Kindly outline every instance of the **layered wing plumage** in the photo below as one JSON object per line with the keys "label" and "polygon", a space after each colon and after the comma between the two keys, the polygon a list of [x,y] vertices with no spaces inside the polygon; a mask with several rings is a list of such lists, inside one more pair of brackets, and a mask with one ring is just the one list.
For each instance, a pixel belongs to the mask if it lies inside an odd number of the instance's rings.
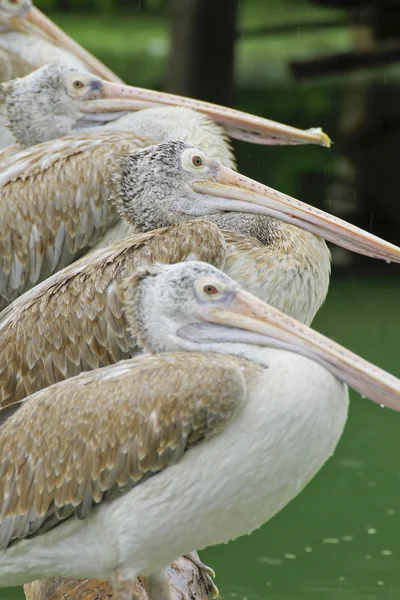
{"label": "layered wing plumage", "polygon": [[259,369],[246,360],[212,353],[171,353],[159,355],[145,355],[79,376],[42,390],[22,403],[22,407],[2,425],[0,440],[0,548],[7,548],[13,541],[46,532],[74,515],[85,520],[95,504],[113,498],[180,460],[184,453],[193,446],[218,434],[234,416],[246,399],[245,372]]}
{"label": "layered wing plumage", "polygon": [[65,266],[93,246],[117,218],[116,210],[107,202],[108,192],[106,181],[108,177],[107,164],[111,154],[144,147],[154,142],[149,138],[145,138],[130,132],[107,133],[101,132],[67,137],[46,142],[20,152],[1,162],[0,185],[0,309],[31,287]]}
{"label": "layered wing plumage", "polygon": [[132,237],[83,258],[24,294],[0,314],[0,406],[5,406],[54,383],[75,376],[81,372],[108,365],[130,356],[137,351],[136,340],[132,338],[124,311],[123,280],[141,265],[156,262],[171,264],[190,259],[202,260],[223,269],[227,247],[223,235],[217,226],[207,221],[198,220]]}

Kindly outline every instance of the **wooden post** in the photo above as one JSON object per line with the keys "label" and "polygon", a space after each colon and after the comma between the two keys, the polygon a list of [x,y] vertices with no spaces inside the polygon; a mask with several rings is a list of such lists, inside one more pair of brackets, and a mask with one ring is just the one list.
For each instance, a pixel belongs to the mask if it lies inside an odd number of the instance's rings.
{"label": "wooden post", "polygon": [[169,11],[172,45],[168,65],[166,87],[168,91],[179,94],[226,105],[232,105],[234,101],[234,51],[236,32],[236,23],[238,4],[237,0],[170,0]]}

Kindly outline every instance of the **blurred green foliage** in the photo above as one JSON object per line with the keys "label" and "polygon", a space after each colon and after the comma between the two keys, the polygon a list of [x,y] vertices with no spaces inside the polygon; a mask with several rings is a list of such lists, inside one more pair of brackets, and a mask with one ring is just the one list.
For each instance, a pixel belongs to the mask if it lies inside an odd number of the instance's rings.
{"label": "blurred green foliage", "polygon": [[167,4],[167,0],[44,0],[35,4],[40,5],[42,10],[62,12],[87,13],[105,13],[138,10],[148,13],[162,13],[166,11]]}

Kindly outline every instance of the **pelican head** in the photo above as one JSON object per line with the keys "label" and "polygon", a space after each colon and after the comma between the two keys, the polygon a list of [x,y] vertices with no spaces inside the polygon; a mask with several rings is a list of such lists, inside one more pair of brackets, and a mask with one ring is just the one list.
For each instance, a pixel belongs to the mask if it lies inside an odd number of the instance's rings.
{"label": "pelican head", "polygon": [[[12,132],[21,144],[26,145],[36,144],[46,140],[76,131],[89,125],[103,124],[108,121],[117,119],[124,114],[140,111],[150,108],[166,111],[164,119],[169,119],[171,109],[176,108],[196,111],[224,128],[223,135],[257,144],[306,144],[311,143],[329,147],[330,141],[327,135],[317,128],[306,130],[302,130],[236,110],[184,97],[133,87],[93,78],[87,80],[88,74],[65,66],[52,64],[44,67],[19,80],[3,84],[2,97],[12,93],[12,100],[7,107]],[[42,84],[45,89],[52,85],[57,99],[63,94],[79,105],[79,117],[71,121],[71,106],[58,103],[57,110],[58,121],[54,124],[54,113],[49,103],[44,111],[39,92]],[[31,128],[32,115],[35,110],[35,117],[40,116],[40,127]],[[70,89],[70,80],[74,77],[79,78],[79,84],[74,83],[75,89]],[[156,112],[154,118],[162,121],[161,114]],[[130,122],[123,124],[123,129],[130,129]],[[151,132],[157,138],[157,124]]]}
{"label": "pelican head", "polygon": [[180,141],[176,141],[153,146],[116,158],[111,168],[111,200],[124,218],[136,224],[145,231],[200,217],[210,219],[223,228],[225,213],[247,213],[275,218],[299,227],[347,249],[367,256],[400,263],[400,248],[370,234],[344,221],[237,173],[221,165],[207,154]]}
{"label": "pelican head", "polygon": [[195,261],[170,265],[153,265],[143,268],[125,282],[126,312],[133,333],[148,350],[153,352],[186,351],[210,351],[237,355],[257,361],[262,365],[265,360],[262,348],[273,348],[300,354],[321,365],[339,379],[352,387],[361,394],[380,404],[400,411],[400,380],[366,361],[334,342],[258,299],[244,290],[233,280],[216,268],[208,264]]}
{"label": "pelican head", "polygon": [[23,145],[29,146],[41,141],[45,141],[72,133],[75,129],[89,125],[93,126],[119,117],[121,113],[97,113],[93,115],[84,112],[84,108],[92,101],[103,97],[103,88],[104,82],[97,76],[58,64],[48,64],[24,77],[9,81],[0,85],[0,97],[4,105],[3,111],[7,118],[9,127],[19,142]]}

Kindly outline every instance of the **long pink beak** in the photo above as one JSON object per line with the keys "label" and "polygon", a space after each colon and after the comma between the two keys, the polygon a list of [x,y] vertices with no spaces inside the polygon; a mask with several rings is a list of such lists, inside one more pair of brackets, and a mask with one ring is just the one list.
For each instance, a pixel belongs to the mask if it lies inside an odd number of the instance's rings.
{"label": "long pink beak", "polygon": [[400,248],[345,221],[257,182],[223,166],[219,166],[218,171],[213,180],[201,180],[192,182],[192,188],[198,193],[206,194],[215,198],[216,210],[246,212],[270,216],[297,226],[340,246],[357,253],[390,262],[400,263]]}
{"label": "long pink beak", "polygon": [[[201,320],[235,328],[235,340],[241,341],[240,329],[255,335],[253,343],[288,350],[302,355],[320,364],[336,377],[349,385],[362,395],[379,404],[400,411],[400,380],[329,339],[265,303],[245,291],[239,290],[229,306],[206,304],[198,310],[197,315]],[[243,336],[243,341],[252,344],[247,332]]]}
{"label": "long pink beak", "polygon": [[304,130],[299,129],[230,108],[176,95],[134,87],[104,82],[102,89],[103,99],[94,100],[87,102],[83,110],[90,113],[119,111],[134,111],[146,108],[165,106],[172,106],[189,108],[208,115],[216,122],[223,125],[230,137],[257,144],[268,145],[318,144],[329,148],[331,142],[328,136],[319,128]]}

